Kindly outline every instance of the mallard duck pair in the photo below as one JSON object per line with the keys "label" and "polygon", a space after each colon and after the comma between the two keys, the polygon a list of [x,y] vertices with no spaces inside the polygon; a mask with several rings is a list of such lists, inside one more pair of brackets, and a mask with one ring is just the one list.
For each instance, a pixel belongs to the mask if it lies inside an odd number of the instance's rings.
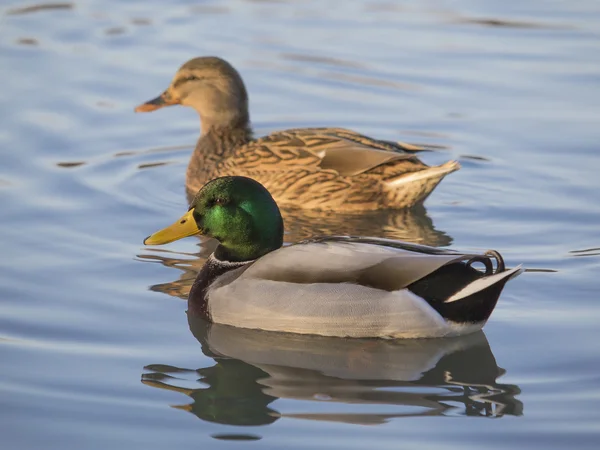
{"label": "mallard duck pair", "polygon": [[149,112],[166,106],[178,104],[194,108],[201,117],[201,134],[187,170],[186,187],[192,196],[207,182],[219,176],[246,176],[257,180],[269,190],[279,205],[344,212],[354,212],[386,208],[401,208],[410,207],[423,201],[446,175],[461,168],[456,160],[430,168],[414,155],[414,151],[424,149],[418,146],[375,139],[342,128],[308,128],[280,131],[258,139],[253,138],[249,117],[247,91],[240,75],[228,62],[216,57],[199,57],[186,62],[177,72],[168,88],[158,97],[137,107],[136,112]]}
{"label": "mallard duck pair", "polygon": [[[283,221],[277,204],[342,211],[358,211],[411,206],[422,201],[447,174],[460,168],[454,161],[435,167],[427,167],[411,153],[416,147],[372,139],[348,130],[328,128],[293,129],[253,140],[248,115],[248,98],[242,79],[233,67],[219,58],[195,58],[182,66],[165,92],[158,97],[138,107],[135,111],[151,111],[167,105],[180,104],[194,107],[201,116],[202,133],[188,167],[186,185],[189,192],[198,191],[187,213],[171,226],[145,239],[147,245],[163,244],[197,233],[217,239],[220,243],[200,272],[189,294],[187,312],[214,322],[238,327],[329,336],[393,338],[438,337],[465,334],[480,329],[488,319],[506,282],[522,272],[522,268],[506,269],[500,255],[495,250],[482,254],[461,253],[385,239],[341,236],[322,237],[283,247]],[[484,267],[483,272],[473,267],[476,263]]]}

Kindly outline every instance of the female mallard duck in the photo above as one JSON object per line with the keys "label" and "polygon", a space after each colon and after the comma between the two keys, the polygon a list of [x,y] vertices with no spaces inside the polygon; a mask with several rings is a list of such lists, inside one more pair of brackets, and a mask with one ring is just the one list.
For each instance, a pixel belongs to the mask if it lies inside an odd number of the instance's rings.
{"label": "female mallard duck", "polygon": [[[277,205],[267,190],[257,181],[244,177],[222,177],[209,182],[199,191],[187,213],[172,225],[146,238],[145,245],[163,244],[198,233],[217,239],[219,244],[198,275],[188,297],[188,313],[202,316],[209,321],[245,328],[344,337],[433,337],[464,334],[480,329],[489,317],[506,282],[521,273],[521,267],[506,270],[501,256],[493,250],[480,255],[461,253],[385,239],[335,236],[318,238],[283,247],[283,222]],[[475,269],[473,263],[482,263],[485,273]]]}
{"label": "female mallard duck", "polygon": [[423,149],[412,145],[373,139],[349,130],[337,128],[316,128],[294,129],[274,133],[258,139],[253,139],[249,117],[247,91],[239,74],[228,62],[216,57],[199,57],[188,61],[179,69],[169,87],[160,96],[137,107],[135,112],[149,112],[165,106],[179,104],[192,107],[199,113],[201,121],[201,134],[187,170],[186,186],[191,196],[205,183],[218,176],[232,175],[252,177],[262,183],[271,193],[279,204],[309,208],[342,211],[357,211],[385,208],[404,208],[422,202],[445,176],[461,167],[455,160],[431,168],[407,151]]}

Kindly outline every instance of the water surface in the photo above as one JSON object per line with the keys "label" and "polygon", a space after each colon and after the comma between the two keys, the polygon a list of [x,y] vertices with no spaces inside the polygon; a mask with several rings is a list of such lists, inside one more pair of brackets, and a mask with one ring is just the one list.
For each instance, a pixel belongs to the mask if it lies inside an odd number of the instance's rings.
{"label": "water surface", "polygon": [[[43,3],[5,2],[1,8],[0,180],[2,253],[0,265],[0,431],[6,448],[209,448],[254,445],[263,448],[507,448],[596,448],[600,438],[599,319],[600,224],[598,134],[600,115],[600,7],[597,2],[407,1],[229,1],[123,2],[110,0]],[[341,126],[386,139],[439,145],[440,149],[422,156],[431,165],[458,158],[464,168],[445,179],[420,209],[400,213],[377,212],[358,219],[302,214],[289,221],[287,241],[322,231],[356,232],[466,250],[498,249],[510,266],[522,263],[531,270],[509,284],[483,333],[452,340],[400,342],[352,341],[286,336],[187,322],[184,297],[211,244],[192,238],[159,249],[143,247],[141,239],[185,212],[184,171],[199,131],[199,119],[188,108],[170,108],[146,115],[133,114],[133,107],[163,91],[177,67],[191,57],[210,54],[225,57],[239,69],[250,91],[252,121],[257,135],[284,128],[307,126]]]}

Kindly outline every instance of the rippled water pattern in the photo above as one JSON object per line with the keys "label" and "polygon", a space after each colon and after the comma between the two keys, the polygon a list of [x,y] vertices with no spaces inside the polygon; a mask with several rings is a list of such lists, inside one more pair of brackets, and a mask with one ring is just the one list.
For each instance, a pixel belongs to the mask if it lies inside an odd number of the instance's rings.
{"label": "rippled water pattern", "polygon": [[[261,448],[597,448],[600,441],[599,248],[600,3],[594,0],[505,2],[500,0],[356,1],[92,1],[33,3],[12,0],[0,4],[0,69],[2,122],[0,126],[0,243],[0,436],[5,449],[214,448],[255,445]],[[142,239],[185,211],[184,172],[200,128],[195,112],[181,106],[139,116],[132,108],[164,90],[177,67],[191,57],[212,54],[222,56],[238,67],[248,86],[256,135],[280,129],[305,126],[342,126],[385,139],[440,145],[440,150],[422,155],[429,165],[457,158],[464,168],[448,176],[420,209],[406,213],[372,213],[362,218],[301,214],[288,223],[287,242],[317,232],[352,231],[466,250],[498,249],[510,266],[523,263],[530,271],[508,284],[484,332],[458,339],[402,342],[354,341],[275,335],[187,321],[183,299],[211,246],[191,238],[160,249],[142,247]]]}

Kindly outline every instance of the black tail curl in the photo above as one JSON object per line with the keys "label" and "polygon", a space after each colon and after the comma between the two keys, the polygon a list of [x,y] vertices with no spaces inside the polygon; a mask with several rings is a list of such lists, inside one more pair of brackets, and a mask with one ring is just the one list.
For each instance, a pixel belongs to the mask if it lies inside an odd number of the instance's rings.
{"label": "black tail curl", "polygon": [[[470,259],[466,262],[467,267],[475,269],[471,266],[475,263],[482,263],[485,267],[485,271],[484,275],[488,276],[500,273],[505,271],[505,266],[504,261],[502,257],[497,251],[493,250],[488,250],[482,255],[475,256]],[[496,260],[496,267],[494,270],[492,259]]]}

